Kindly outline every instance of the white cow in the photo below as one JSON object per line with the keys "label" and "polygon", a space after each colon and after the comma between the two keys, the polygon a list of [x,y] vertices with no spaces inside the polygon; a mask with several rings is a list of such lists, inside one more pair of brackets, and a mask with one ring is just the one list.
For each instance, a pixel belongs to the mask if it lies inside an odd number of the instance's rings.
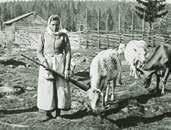
{"label": "white cow", "polygon": [[[109,87],[106,87],[107,85],[109,86],[111,80],[112,82],[113,80],[112,93],[111,100],[114,100],[114,90],[116,86],[116,81],[118,77],[120,82],[121,82],[121,62],[118,56],[121,52],[122,54],[122,48],[119,48],[119,51],[110,49],[102,51],[94,57],[94,58],[91,63],[90,68],[90,74],[91,86],[87,93],[90,100],[91,109],[96,110],[97,101],[99,100],[100,96],[102,96],[102,104],[105,105],[105,104],[108,99],[108,97]],[[104,91],[105,89],[106,91],[106,92]]]}
{"label": "white cow", "polygon": [[145,57],[147,48],[147,43],[145,41],[141,40],[137,41],[139,40],[133,40],[129,42],[126,46],[124,53],[125,59],[128,63],[130,66],[130,76],[134,76],[137,80],[138,77],[136,69],[137,68],[141,67],[145,61]]}

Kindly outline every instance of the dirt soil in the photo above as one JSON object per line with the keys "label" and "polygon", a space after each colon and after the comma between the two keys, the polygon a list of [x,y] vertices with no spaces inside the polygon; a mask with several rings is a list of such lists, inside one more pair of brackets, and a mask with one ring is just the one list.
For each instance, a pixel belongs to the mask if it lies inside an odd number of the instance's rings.
{"label": "dirt soil", "polygon": [[[31,49],[24,49],[14,45],[10,45],[5,48],[0,48],[0,118],[0,129],[6,130],[7,129],[33,129],[37,130],[50,129],[73,130],[102,130],[125,129],[160,130],[167,130],[171,129],[171,88],[169,88],[171,85],[171,79],[167,84],[166,90],[166,94],[162,96],[158,94],[154,93],[149,93],[148,90],[144,89],[141,79],[137,80],[129,76],[128,66],[125,64],[123,64],[123,74],[122,72],[123,85],[118,85],[116,89],[116,101],[109,104],[107,108],[102,110],[100,114],[94,113],[90,110],[86,108],[88,100],[85,92],[72,84],[71,83],[72,102],[72,106],[71,110],[67,111],[62,111],[62,117],[43,122],[40,120],[44,117],[43,113],[38,112],[38,110],[36,106],[37,92],[38,66],[31,62],[21,56],[22,53],[36,60],[36,51]],[[97,53],[100,50],[83,49],[75,50],[74,49],[73,53],[78,52],[82,55],[87,57],[89,59],[76,67],[76,72],[73,78],[74,78],[85,84],[89,83],[89,72],[88,68],[92,59]],[[155,83],[153,82],[150,88],[154,88]]]}

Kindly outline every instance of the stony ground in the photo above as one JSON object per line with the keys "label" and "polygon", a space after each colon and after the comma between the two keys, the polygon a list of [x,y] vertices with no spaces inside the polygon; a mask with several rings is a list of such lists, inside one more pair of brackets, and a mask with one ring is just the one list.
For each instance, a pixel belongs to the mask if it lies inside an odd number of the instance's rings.
{"label": "stony ground", "polygon": [[[41,122],[42,117],[43,119],[43,114],[38,112],[36,105],[37,92],[37,88],[38,66],[23,58],[20,54],[24,54],[32,58],[36,59],[36,55],[35,50],[29,49],[24,49],[14,45],[12,45],[5,48],[1,47],[0,50],[1,57],[0,58],[0,129],[6,130],[7,129],[37,129],[51,129],[78,130],[76,129],[85,130],[101,130],[124,129],[161,130],[165,129],[166,130],[171,129],[171,92],[170,94],[171,79],[167,85],[167,92],[164,96],[154,93],[149,93],[147,89],[143,89],[142,79],[136,80],[128,75],[128,67],[125,63],[123,66],[123,85],[116,88],[116,102],[110,102],[109,106],[99,114],[94,113],[90,110],[86,109],[87,102],[87,98],[86,93],[75,86],[71,84],[72,102],[72,107],[70,111],[62,111],[62,118],[53,119],[46,122]],[[78,50],[74,50],[73,53],[78,53],[82,56],[86,57],[86,59],[76,67],[74,78],[85,84],[89,83],[88,68],[90,63],[92,59],[97,53],[100,50],[90,50],[80,49]],[[154,81],[150,87],[154,89]]]}

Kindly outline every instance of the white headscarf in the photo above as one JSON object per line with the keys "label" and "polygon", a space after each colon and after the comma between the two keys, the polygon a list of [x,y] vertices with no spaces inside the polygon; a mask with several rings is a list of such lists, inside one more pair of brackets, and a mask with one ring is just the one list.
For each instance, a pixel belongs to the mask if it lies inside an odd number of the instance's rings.
{"label": "white headscarf", "polygon": [[[60,19],[58,15],[51,15],[48,20],[47,27],[47,32],[51,35],[57,35],[59,33],[57,32],[53,32],[49,27],[49,26],[51,22],[51,21],[55,19],[55,20],[59,20],[60,22]],[[60,25],[60,27],[61,27],[61,26]],[[59,29],[60,31],[60,28]]]}

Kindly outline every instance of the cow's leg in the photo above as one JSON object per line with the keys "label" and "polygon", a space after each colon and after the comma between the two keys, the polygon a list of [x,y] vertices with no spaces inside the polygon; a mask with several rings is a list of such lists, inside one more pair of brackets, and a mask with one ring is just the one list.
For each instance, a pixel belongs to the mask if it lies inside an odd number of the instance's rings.
{"label": "cow's leg", "polygon": [[121,60],[118,60],[117,66],[118,70],[118,77],[117,75],[119,85],[122,85],[122,78],[121,74],[122,70],[122,65]]}
{"label": "cow's leg", "polygon": [[105,106],[105,96],[106,98],[104,91],[104,90],[108,88],[105,88],[106,86],[105,87],[106,83],[106,79],[105,78],[101,78],[100,83],[99,89],[102,91],[101,95],[102,99],[101,98],[102,102],[102,106]]}
{"label": "cow's leg", "polygon": [[164,95],[165,92],[164,91],[167,80],[169,76],[169,68],[167,68],[164,74],[164,78],[163,76],[162,81],[163,82],[161,94]]}
{"label": "cow's leg", "polygon": [[114,92],[115,92],[116,83],[116,79],[113,80],[112,91],[111,100],[112,102],[115,98]]}
{"label": "cow's leg", "polygon": [[132,68],[133,72],[133,77],[134,75],[135,79],[138,79],[136,68],[133,64]]}
{"label": "cow's leg", "polygon": [[119,85],[122,85],[122,81],[121,70],[118,74],[118,79]]}
{"label": "cow's leg", "polygon": [[[147,76],[145,80],[145,85],[146,83],[145,88],[151,87],[150,86],[152,78],[152,75],[154,74],[151,74]],[[156,77],[157,79],[157,76]],[[157,81],[157,80],[156,79],[156,81]]]}
{"label": "cow's leg", "polygon": [[102,107],[106,106],[105,105],[104,96],[105,96],[103,92],[101,93],[102,101]]}
{"label": "cow's leg", "polygon": [[132,65],[130,65],[130,71],[129,75],[132,76],[133,76],[133,72]]}
{"label": "cow's leg", "polygon": [[91,85],[91,88],[99,89],[99,87],[101,84],[101,77],[99,76],[95,76],[97,77],[93,76],[95,77],[91,78],[91,83],[90,81]]}
{"label": "cow's leg", "polygon": [[105,102],[105,105],[108,100],[109,92],[110,84],[110,80],[107,84],[105,94],[104,104]]}
{"label": "cow's leg", "polygon": [[160,75],[156,73],[156,88],[159,93],[160,80]]}

